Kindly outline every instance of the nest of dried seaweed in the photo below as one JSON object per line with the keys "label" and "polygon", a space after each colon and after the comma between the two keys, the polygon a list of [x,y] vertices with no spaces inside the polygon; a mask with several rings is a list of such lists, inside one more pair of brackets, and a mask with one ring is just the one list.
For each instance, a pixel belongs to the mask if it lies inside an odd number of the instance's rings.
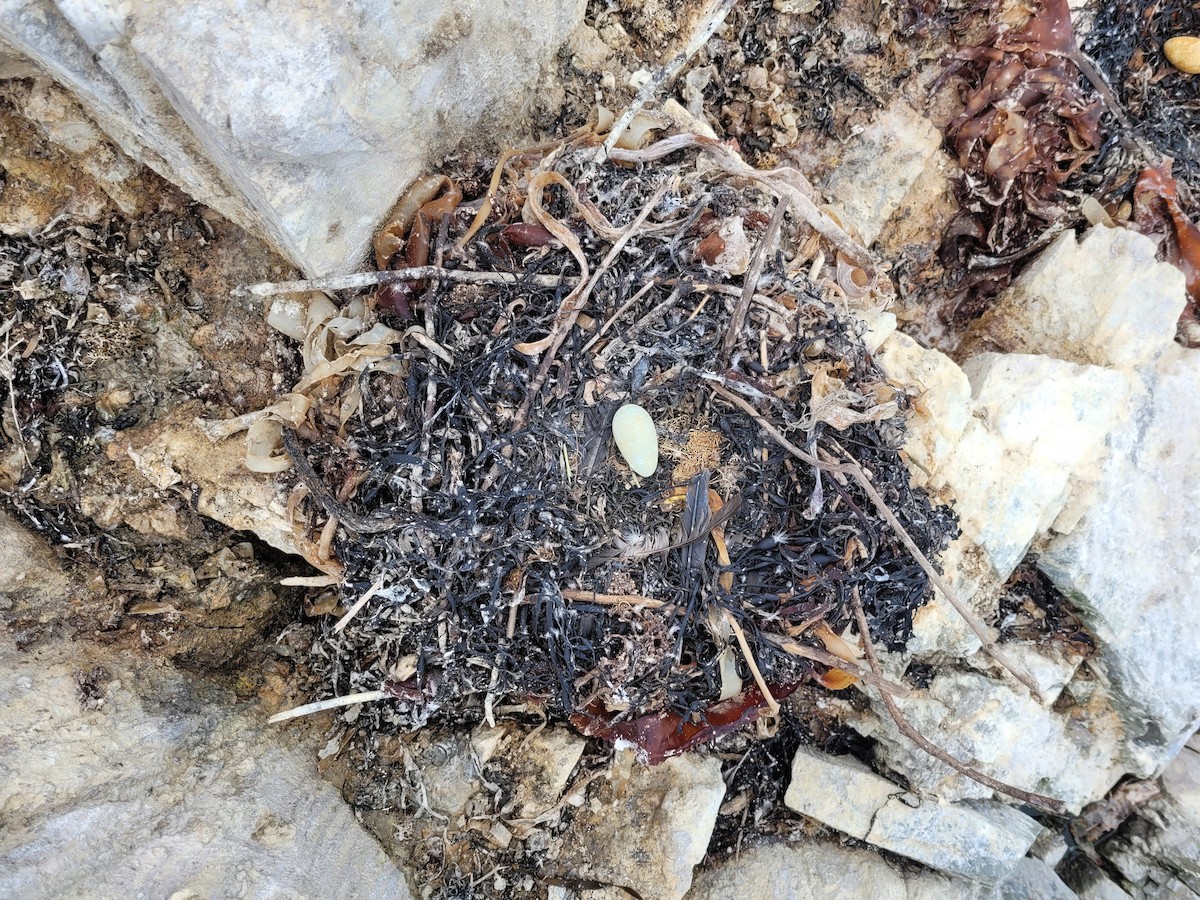
{"label": "nest of dried seaweed", "polygon": [[[847,255],[857,245],[813,205],[811,191],[797,172],[754,173],[726,146],[684,136],[597,162],[594,135],[526,153],[504,154],[493,173],[462,170],[419,183],[376,242],[377,263],[409,268],[337,309],[322,298],[304,312],[278,299],[272,318],[305,339],[306,378],[267,417],[211,425],[223,434],[252,424],[254,456],[265,469],[292,461],[298,478],[291,506],[315,562],[336,577],[341,604],[312,649],[330,695],[376,698],[356,719],[367,730],[411,729],[435,717],[489,719],[500,705],[529,705],[602,737],[632,741],[657,760],[751,721],[806,681],[837,689],[873,676],[841,635],[852,619],[851,597],[861,598],[875,643],[894,648],[904,643],[929,589],[928,577],[878,509],[880,495],[923,554],[933,557],[957,531],[954,516],[914,488],[898,451],[909,397],[874,364],[846,298],[870,292],[869,258]],[[637,477],[614,449],[610,423],[618,406],[639,403],[656,422],[663,460],[651,477]],[[875,500],[841,467],[855,460],[870,473]],[[269,446],[280,431],[286,453],[273,456]]]}

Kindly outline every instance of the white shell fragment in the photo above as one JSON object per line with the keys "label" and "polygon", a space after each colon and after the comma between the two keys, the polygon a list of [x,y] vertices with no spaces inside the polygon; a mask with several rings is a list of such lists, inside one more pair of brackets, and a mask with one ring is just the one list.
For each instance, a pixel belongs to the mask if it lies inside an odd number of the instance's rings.
{"label": "white shell fragment", "polygon": [[647,477],[654,474],[658,466],[659,454],[658,438],[654,423],[649,414],[643,407],[635,404],[626,404],[617,410],[612,423],[613,435],[619,451],[632,470],[640,476]]}

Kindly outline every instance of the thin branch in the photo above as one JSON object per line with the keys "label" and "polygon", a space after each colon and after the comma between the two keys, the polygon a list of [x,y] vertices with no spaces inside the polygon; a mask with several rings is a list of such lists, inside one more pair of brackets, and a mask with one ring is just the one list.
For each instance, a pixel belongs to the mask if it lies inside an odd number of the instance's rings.
{"label": "thin branch", "polygon": [[767,703],[772,715],[776,715],[780,707],[778,702],[773,696],[762,674],[757,665],[743,630],[729,611],[724,609],[725,619],[733,631],[749,668],[758,687]]}
{"label": "thin branch", "polygon": [[273,724],[294,718],[300,717],[336,708],[387,699],[391,695],[384,691],[378,690],[362,692],[303,705],[270,717],[268,723]]}
{"label": "thin branch", "polygon": [[741,297],[734,308],[723,343],[721,358],[727,364],[734,348],[740,342],[742,329],[759,281],[765,260],[775,237],[778,232],[789,204],[788,197],[781,197],[776,205],[767,227],[754,253],[748,270],[745,275]]}
{"label": "thin branch", "polygon": [[665,605],[664,601],[636,594],[617,594],[599,593],[587,590],[563,589],[561,593],[564,600],[578,602],[588,602],[600,605],[628,605],[637,607],[658,608]]}
{"label": "thin branch", "polygon": [[[938,747],[921,735],[903,715],[892,698],[881,691],[880,697],[899,731],[929,755],[971,779],[996,791],[1007,794],[1046,812],[1064,816],[1067,810],[1062,802],[1046,796],[1021,789],[997,780],[977,771]],[[865,654],[872,670],[877,676],[882,672],[870,637],[868,625],[856,587],[851,593],[852,607],[863,644]]]}
{"label": "thin branch", "polygon": [[685,48],[660,69],[644,84],[631,104],[613,125],[596,157],[596,162],[603,162],[613,150],[617,142],[644,106],[651,101],[664,86],[675,78],[685,65],[711,37],[724,21],[730,11],[736,4],[738,0],[716,0],[700,21],[700,28],[692,35]]}

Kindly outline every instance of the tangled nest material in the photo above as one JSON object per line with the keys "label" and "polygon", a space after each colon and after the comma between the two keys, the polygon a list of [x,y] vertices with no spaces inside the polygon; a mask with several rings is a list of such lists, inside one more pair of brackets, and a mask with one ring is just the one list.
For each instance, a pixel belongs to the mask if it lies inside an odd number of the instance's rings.
{"label": "tangled nest material", "polygon": [[[806,681],[840,689],[862,678],[890,692],[906,692],[869,671],[856,642],[843,638],[860,602],[876,644],[899,648],[911,634],[911,615],[930,593],[924,565],[956,534],[955,517],[912,486],[898,450],[911,397],[876,366],[848,304],[871,293],[870,259],[820,207],[796,170],[754,171],[729,146],[684,135],[597,162],[594,133],[502,158],[491,176],[470,170],[417,182],[375,244],[382,285],[339,308],[323,297],[276,300],[271,320],[304,341],[305,377],[270,411],[205,426],[217,440],[247,427],[250,467],[298,474],[289,508],[312,561],[336,581],[342,608],[312,649],[334,701],[388,698],[359,714],[359,728],[408,730],[436,717],[490,719],[500,707],[533,706],[597,736],[632,741],[653,762],[778,710],[778,700]],[[649,478],[636,477],[612,447],[611,420],[618,406],[633,401],[656,420],[665,463]],[[896,512],[903,536],[879,512],[883,504]]]}

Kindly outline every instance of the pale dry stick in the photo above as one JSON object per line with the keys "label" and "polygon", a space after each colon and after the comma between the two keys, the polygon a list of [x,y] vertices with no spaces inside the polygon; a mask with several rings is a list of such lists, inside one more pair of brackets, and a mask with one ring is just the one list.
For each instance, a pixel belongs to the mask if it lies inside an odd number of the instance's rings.
{"label": "pale dry stick", "polygon": [[826,666],[847,672],[884,693],[890,694],[903,698],[911,697],[911,689],[887,679],[824,650],[806,645],[790,639],[765,633],[761,636],[789,654],[818,662]]}
{"label": "pale dry stick", "polygon": [[979,639],[985,652],[1030,690],[1033,697],[1038,700],[1042,700],[1037,682],[1026,670],[1001,651],[985,627],[964,604],[941,574],[936,570],[920,550],[871,482],[862,466],[834,440],[833,444],[850,462],[843,470],[857,482],[931,581],[939,590]]}
{"label": "pale dry stick", "polygon": [[586,353],[604,336],[611,327],[626,311],[646,294],[656,283],[655,279],[649,280],[633,295],[608,319],[604,323],[598,331],[581,349],[581,353]]}
{"label": "pale dry stick", "polygon": [[[1021,789],[985,775],[959,760],[924,737],[904,716],[890,696],[881,692],[881,699],[898,729],[926,753],[969,778],[996,791],[1007,794],[1045,812],[1057,815],[1066,815],[1066,809],[1062,802],[1046,796]],[[873,672],[879,676],[881,670],[869,632],[869,628],[856,586],[851,593],[851,603],[867,660]]]}
{"label": "pale dry stick", "polygon": [[750,415],[768,435],[792,455],[819,469],[852,477],[863,489],[877,510],[895,532],[914,559],[981,641],[984,651],[1029,689],[1035,698],[1041,699],[1037,684],[1025,669],[1014,662],[1001,652],[983,626],[968,609],[920,550],[870,481],[861,465],[835,442],[835,446],[850,459],[849,463],[842,464],[819,459],[794,445],[749,403],[717,384],[709,381],[709,388]]}
{"label": "pale dry stick", "polygon": [[742,329],[750,306],[754,296],[769,249],[780,227],[789,204],[788,198],[781,198],[777,203],[764,233],[753,255],[749,268],[744,277],[742,294],[734,308],[722,347],[721,359],[726,363],[730,360],[734,347],[740,342]]}
{"label": "pale dry stick", "polygon": [[631,594],[618,594],[598,593],[593,591],[572,589],[564,589],[560,591],[564,600],[578,602],[591,602],[600,605],[621,605],[640,606],[650,608],[658,608],[666,605],[663,601],[641,595]]}
{"label": "pale dry stick", "polygon": [[354,617],[359,613],[369,600],[378,594],[383,587],[383,576],[381,573],[371,585],[358,599],[344,615],[334,626],[334,632],[340,634]]}
{"label": "pale dry stick", "polygon": [[771,715],[776,715],[780,707],[779,703],[773,696],[762,674],[757,665],[743,630],[728,610],[723,610],[726,621],[734,633],[751,673],[769,708]]}
{"label": "pale dry stick", "polygon": [[666,138],[641,150],[622,150],[616,147],[611,154],[612,160],[635,163],[654,161],[683,149],[697,148],[705,152],[728,174],[757,182],[780,197],[787,196],[798,214],[812,227],[875,278],[878,271],[878,265],[872,254],[818,207],[811,197],[795,183],[797,173],[780,170],[758,170],[743,160],[735,150],[720,141],[693,134],[684,134]]}
{"label": "pale dry stick", "polygon": [[[562,302],[567,315],[562,316],[562,312],[557,316],[548,346],[523,401],[514,418],[513,431],[518,430],[524,422],[534,400],[544,384],[559,349],[577,320],[580,313],[602,275],[609,270],[628,242],[638,232],[642,225],[658,205],[670,186],[669,182],[664,182],[658,188],[633,221],[616,240],[589,281],[586,261],[581,262],[581,286]],[[544,226],[562,240],[562,236],[551,227],[551,221],[565,229],[541,209],[540,196],[536,197],[531,187],[530,205]],[[578,248],[578,242],[571,236],[572,240]]]}
{"label": "pale dry stick", "polygon": [[597,355],[596,359],[600,366],[605,365],[610,356],[619,348],[628,345],[629,339],[638,334],[648,325],[678,303],[683,295],[677,286],[665,300],[661,302],[635,323],[618,339],[614,340],[604,347]]}
{"label": "pale dry stick", "polygon": [[524,276],[501,272],[445,269],[437,266],[420,266],[393,270],[355,273],[324,278],[273,283],[267,282],[236,287],[230,294],[236,297],[252,296],[269,297],[284,294],[357,289],[384,284],[433,278],[465,283],[495,283],[512,285],[527,284],[537,287],[555,288],[564,285],[578,285],[578,277],[533,274]]}
{"label": "pale dry stick", "polygon": [[685,65],[707,42],[724,21],[728,14],[736,4],[738,0],[716,0],[700,20],[700,26],[691,37],[684,49],[656,72],[651,77],[641,88],[632,103],[614,123],[601,148],[597,151],[596,162],[603,162],[614,149],[616,144],[644,106],[652,100],[659,91],[676,77]]}
{"label": "pale dry stick", "polygon": [[387,699],[391,695],[384,691],[378,690],[363,692],[306,704],[272,716],[268,719],[268,723],[272,724],[336,708]]}

